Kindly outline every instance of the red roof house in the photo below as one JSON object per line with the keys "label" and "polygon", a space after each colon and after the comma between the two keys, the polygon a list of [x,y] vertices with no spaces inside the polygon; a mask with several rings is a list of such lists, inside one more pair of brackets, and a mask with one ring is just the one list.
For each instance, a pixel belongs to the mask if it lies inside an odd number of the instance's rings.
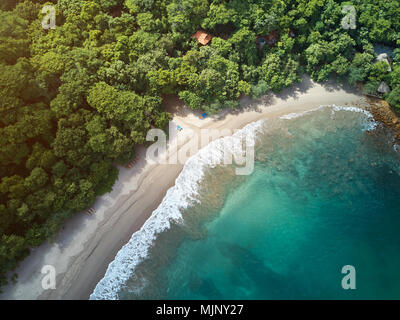
{"label": "red roof house", "polygon": [[204,31],[200,30],[199,29],[192,37],[192,38],[196,38],[201,45],[206,45],[211,41],[212,37],[213,36],[209,34]]}

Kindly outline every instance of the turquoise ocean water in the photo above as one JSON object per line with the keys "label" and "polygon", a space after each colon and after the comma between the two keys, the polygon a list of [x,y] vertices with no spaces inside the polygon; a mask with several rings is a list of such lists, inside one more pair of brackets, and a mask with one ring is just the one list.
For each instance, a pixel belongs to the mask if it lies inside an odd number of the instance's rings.
{"label": "turquoise ocean water", "polygon": [[[365,113],[327,107],[301,116],[266,121],[257,137],[255,170],[251,175],[242,177],[235,176],[231,167],[210,168],[201,183],[199,194],[200,202],[183,211],[183,222],[173,223],[169,229],[159,234],[148,254],[118,293],[118,299],[365,299],[400,299],[400,156],[393,146],[391,135],[381,125],[374,126]],[[340,284],[344,275],[341,271],[344,265],[353,265],[356,271],[356,290],[344,290]]]}

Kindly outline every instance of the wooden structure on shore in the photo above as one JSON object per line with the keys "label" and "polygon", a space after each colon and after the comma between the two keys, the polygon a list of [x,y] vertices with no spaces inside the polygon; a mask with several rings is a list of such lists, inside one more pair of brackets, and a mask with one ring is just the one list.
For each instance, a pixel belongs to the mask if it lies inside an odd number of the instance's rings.
{"label": "wooden structure on shore", "polygon": [[135,157],[133,160],[128,163],[128,165],[126,165],[127,170],[128,169],[131,169],[135,166],[138,161],[138,157]]}
{"label": "wooden structure on shore", "polygon": [[95,213],[95,209],[93,208],[89,208],[86,212],[86,214],[90,216],[94,214]]}

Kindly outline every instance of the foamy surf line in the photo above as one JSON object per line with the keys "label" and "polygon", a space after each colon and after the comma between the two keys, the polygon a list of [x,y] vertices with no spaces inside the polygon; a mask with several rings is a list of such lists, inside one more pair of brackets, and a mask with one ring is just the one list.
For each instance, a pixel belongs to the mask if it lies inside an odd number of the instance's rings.
{"label": "foamy surf line", "polygon": [[331,108],[332,110],[332,114],[333,114],[338,111],[344,111],[360,113],[365,115],[367,119],[368,123],[366,123],[365,131],[366,130],[371,130],[375,129],[378,124],[378,123],[370,112],[364,109],[356,107],[341,106],[333,105],[335,104],[331,105],[322,105],[316,108],[307,111],[296,113],[291,113],[280,117],[280,119],[284,119],[288,120],[304,116],[308,114],[310,114],[316,111],[327,108]]}
{"label": "foamy surf line", "polygon": [[200,201],[197,197],[199,184],[204,176],[206,168],[211,168],[223,163],[225,154],[224,151],[226,146],[233,146],[232,150],[239,152],[243,152],[243,150],[237,150],[236,145],[242,145],[243,140],[254,144],[257,131],[262,127],[263,119],[249,124],[242,129],[231,136],[218,139],[212,142],[202,149],[195,155],[188,159],[184,166],[182,171],[176,180],[175,185],[168,190],[166,195],[157,209],[152,214],[140,230],[134,233],[128,243],[122,247],[108,267],[105,275],[97,285],[90,297],[91,300],[113,300],[118,299],[118,293],[123,287],[128,279],[133,275],[136,268],[148,255],[149,250],[156,239],[158,234],[170,228],[172,222],[179,223],[183,222],[181,211]]}
{"label": "foamy surf line", "polygon": [[[218,139],[212,142],[201,150],[195,155],[188,159],[182,171],[176,180],[174,186],[168,190],[166,195],[157,209],[152,214],[140,230],[134,233],[128,243],[122,247],[108,267],[105,275],[97,285],[90,297],[91,300],[113,300],[118,299],[118,292],[122,289],[129,278],[133,276],[136,268],[148,255],[149,250],[156,239],[158,234],[170,228],[172,222],[179,223],[183,222],[181,210],[188,208],[195,203],[200,203],[197,197],[199,183],[203,179],[206,168],[211,168],[223,162],[224,158],[224,147],[229,146],[236,152],[241,152],[244,150],[237,150],[237,146],[247,138],[247,143],[251,142],[255,143],[256,134],[261,128],[265,120],[260,120],[249,124],[232,136]],[[293,113],[280,117],[280,119],[292,119],[303,116],[324,108],[331,107],[333,112],[340,111],[348,111],[362,113],[367,116],[369,121],[368,130],[373,129],[376,125],[372,114],[363,109],[354,107],[345,107],[333,105],[324,105],[308,111],[299,113]]]}

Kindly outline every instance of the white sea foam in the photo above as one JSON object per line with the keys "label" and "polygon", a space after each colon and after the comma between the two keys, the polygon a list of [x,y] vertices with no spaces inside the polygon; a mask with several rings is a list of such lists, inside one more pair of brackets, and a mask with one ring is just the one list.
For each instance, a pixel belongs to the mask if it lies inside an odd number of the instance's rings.
{"label": "white sea foam", "polygon": [[320,106],[320,107],[306,111],[296,113],[292,113],[281,116],[280,119],[290,120],[293,119],[306,115],[321,109],[322,108],[324,108],[324,106]]}
{"label": "white sea foam", "polygon": [[204,176],[206,167],[214,167],[219,164],[223,163],[226,149],[230,148],[233,152],[244,152],[239,146],[243,146],[243,142],[254,144],[257,131],[261,129],[263,121],[261,120],[250,124],[245,127],[231,136],[218,139],[212,142],[201,150],[187,161],[182,171],[175,182],[175,186],[169,189],[161,204],[152,214],[140,230],[133,234],[129,242],[120,249],[115,258],[110,264],[103,279],[97,285],[90,297],[91,300],[101,299],[105,299],[109,300],[118,298],[118,293],[132,275],[140,262],[148,256],[148,252],[158,234],[170,228],[172,222],[180,223],[183,221],[181,211],[199,201],[197,197],[199,183]]}
{"label": "white sea foam", "polygon": [[[246,152],[240,147],[243,142],[255,144],[255,138],[258,131],[262,129],[263,119],[246,126],[241,130],[231,136],[219,139],[212,142],[201,150],[195,155],[188,159],[182,171],[176,180],[174,187],[170,188],[160,205],[152,214],[140,230],[133,234],[129,242],[120,249],[113,262],[110,263],[104,277],[97,285],[90,297],[91,300],[104,299],[111,300],[118,299],[118,293],[132,275],[139,263],[143,261],[148,255],[149,250],[156,239],[158,234],[170,228],[171,222],[182,223],[183,220],[181,211],[200,201],[197,198],[199,182],[204,178],[205,167],[211,168],[223,163],[226,149],[230,149],[233,153]],[[332,105],[327,106],[321,106],[312,110],[304,112],[290,114],[280,117],[282,119],[292,119],[306,115],[322,108],[331,107],[333,112],[340,111],[349,111],[362,113],[367,116],[368,122],[368,130],[373,129],[376,125],[372,114],[365,110],[354,107],[347,107]]]}
{"label": "white sea foam", "polygon": [[372,114],[368,111],[364,109],[356,107],[341,106],[333,105],[323,105],[316,108],[307,111],[296,113],[291,113],[280,117],[280,119],[284,119],[288,120],[297,118],[314,112],[325,108],[330,108],[332,109],[332,113],[339,111],[345,111],[361,113],[365,115],[367,120],[366,125],[364,129],[367,130],[371,130],[375,129],[378,124],[375,120]]}

